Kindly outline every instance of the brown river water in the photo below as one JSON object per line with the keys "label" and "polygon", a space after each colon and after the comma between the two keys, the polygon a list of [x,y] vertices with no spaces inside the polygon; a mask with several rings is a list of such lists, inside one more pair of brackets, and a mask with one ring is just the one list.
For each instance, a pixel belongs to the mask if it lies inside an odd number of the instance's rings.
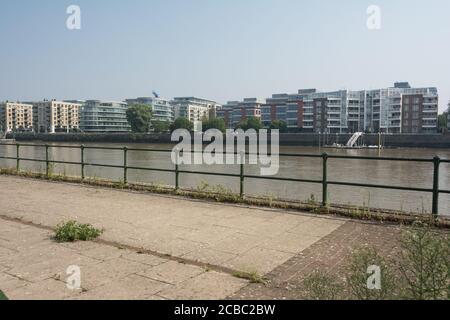
{"label": "brown river water", "polygon": [[[427,163],[342,159],[330,159],[328,165],[328,180],[335,181],[363,183],[422,188],[431,188],[433,180],[433,163]],[[338,204],[346,204],[407,211],[419,213],[431,213],[432,193],[427,193],[329,185],[329,201]],[[245,179],[245,194],[259,196],[266,196],[297,200],[321,199],[321,185],[315,184],[255,179]],[[450,159],[450,149],[406,149],[361,150],[327,149],[315,147],[280,147],[280,153],[320,154],[325,151],[330,154],[358,156],[410,157],[432,159],[436,154],[443,159]],[[279,177],[307,179],[322,179],[322,159],[313,158],[280,157]],[[128,151],[128,166],[174,169],[169,153]],[[195,188],[203,183],[213,186],[220,185],[239,193],[239,178],[186,174],[180,174],[180,183],[182,188]],[[128,170],[128,181],[168,185],[175,185],[174,173]],[[123,152],[119,150],[100,150],[86,149],[85,154],[85,162],[89,163],[123,165]],[[123,179],[123,170],[114,168],[86,167],[86,176],[118,180]],[[50,160],[80,162],[80,149],[70,149],[50,148]],[[179,169],[212,172],[239,173],[239,165],[209,165],[183,166]],[[45,147],[20,147],[20,157],[45,159]],[[55,164],[52,170],[56,173],[80,177],[80,166],[63,164]],[[440,189],[450,190],[450,164],[440,164]],[[450,215],[450,194],[440,194],[439,203],[440,214]],[[44,172],[46,164],[26,161],[21,161],[21,170]],[[172,145],[154,144],[126,144],[129,148],[172,149]],[[0,155],[14,157],[16,153],[15,146],[0,146]],[[259,167],[255,165],[245,165],[245,174],[260,175]],[[15,167],[15,161],[0,159],[0,167]],[[124,147],[124,144],[85,144],[91,146],[101,146]]]}

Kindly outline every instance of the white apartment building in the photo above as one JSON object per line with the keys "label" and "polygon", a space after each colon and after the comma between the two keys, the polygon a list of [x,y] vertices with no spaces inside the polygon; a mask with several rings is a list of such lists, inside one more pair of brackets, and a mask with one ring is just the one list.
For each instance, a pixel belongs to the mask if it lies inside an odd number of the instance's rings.
{"label": "white apartment building", "polygon": [[21,103],[17,102],[5,102],[0,104],[0,132],[23,131],[29,131],[33,130],[33,106],[30,104]]}
{"label": "white apartment building", "polygon": [[175,113],[173,104],[169,100],[159,97],[137,97],[139,98],[127,99],[124,101],[130,106],[134,104],[144,104],[152,106],[152,119],[160,121],[170,122],[174,122]]}
{"label": "white apartment building", "polygon": [[69,132],[70,130],[79,129],[79,115],[82,104],[81,103],[77,103],[65,101],[58,101],[54,100],[48,101],[45,100],[40,102],[33,102],[33,115],[35,131],[40,132],[52,133],[59,132]]}
{"label": "white apartment building", "polygon": [[178,118],[183,117],[188,119],[192,122],[202,121],[205,117],[207,119],[216,116],[216,111],[221,105],[214,101],[204,99],[195,97],[176,97],[172,102],[175,107],[175,119]]}

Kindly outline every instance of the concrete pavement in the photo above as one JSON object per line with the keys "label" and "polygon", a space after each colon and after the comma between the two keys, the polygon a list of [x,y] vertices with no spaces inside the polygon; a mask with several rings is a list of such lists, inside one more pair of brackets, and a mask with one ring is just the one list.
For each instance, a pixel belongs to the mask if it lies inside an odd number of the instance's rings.
{"label": "concrete pavement", "polygon": [[[343,225],[348,220],[310,215],[290,214],[282,211],[197,201],[177,197],[156,195],[63,183],[57,183],[10,176],[0,176],[0,215],[53,228],[62,221],[73,220],[106,229],[101,239],[137,249],[122,249],[101,243],[57,244],[50,239],[51,232],[16,222],[0,219],[0,288],[13,298],[64,298],[197,299],[223,299],[246,285],[247,281],[233,277],[229,272],[220,272],[221,267],[226,270],[255,271],[262,275],[270,272]],[[74,264],[80,266],[83,276],[82,285],[84,292],[67,292],[64,280],[66,267]],[[211,270],[201,266],[203,262],[218,267]],[[150,251],[145,254],[138,254],[137,247]]]}

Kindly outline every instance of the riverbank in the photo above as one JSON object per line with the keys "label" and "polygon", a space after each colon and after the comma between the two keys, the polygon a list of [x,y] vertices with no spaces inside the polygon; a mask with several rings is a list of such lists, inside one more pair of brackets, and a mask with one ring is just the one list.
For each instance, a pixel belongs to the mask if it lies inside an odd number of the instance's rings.
{"label": "riverbank", "polygon": [[[8,138],[14,138],[18,141],[34,141],[57,142],[76,142],[85,143],[89,142],[98,143],[142,143],[171,144],[171,134],[154,134],[118,133],[63,133],[47,134],[41,133],[37,134],[31,133],[17,133],[13,135],[8,135]],[[450,134],[398,134],[396,135],[381,135],[381,142],[383,147],[392,148],[450,148]],[[337,135],[333,134],[297,133],[282,133],[280,136],[280,145],[285,146],[295,146],[314,147],[318,146],[331,145],[335,143],[345,145],[352,135],[348,134]],[[367,134],[362,137],[362,143],[366,145],[379,145],[380,138],[378,134]]]}

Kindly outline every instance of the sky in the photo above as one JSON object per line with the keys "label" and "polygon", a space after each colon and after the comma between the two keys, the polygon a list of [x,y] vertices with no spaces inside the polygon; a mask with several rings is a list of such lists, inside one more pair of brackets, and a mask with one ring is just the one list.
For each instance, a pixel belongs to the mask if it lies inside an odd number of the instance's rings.
{"label": "sky", "polygon": [[[409,81],[413,87],[437,87],[440,95],[440,112],[445,109],[450,97],[450,1],[444,0],[219,0],[0,0],[0,100],[77,99],[95,99],[118,100],[140,96],[150,96],[154,90],[164,97],[185,96],[199,96],[223,103],[248,97],[268,98],[274,93],[293,93],[302,88],[316,88],[321,91],[344,89],[357,90],[390,87],[397,81]],[[70,30],[66,27],[67,9],[71,5],[78,5],[81,10],[81,30]],[[367,8],[371,5],[378,5],[381,11],[381,30],[367,29]]]}

